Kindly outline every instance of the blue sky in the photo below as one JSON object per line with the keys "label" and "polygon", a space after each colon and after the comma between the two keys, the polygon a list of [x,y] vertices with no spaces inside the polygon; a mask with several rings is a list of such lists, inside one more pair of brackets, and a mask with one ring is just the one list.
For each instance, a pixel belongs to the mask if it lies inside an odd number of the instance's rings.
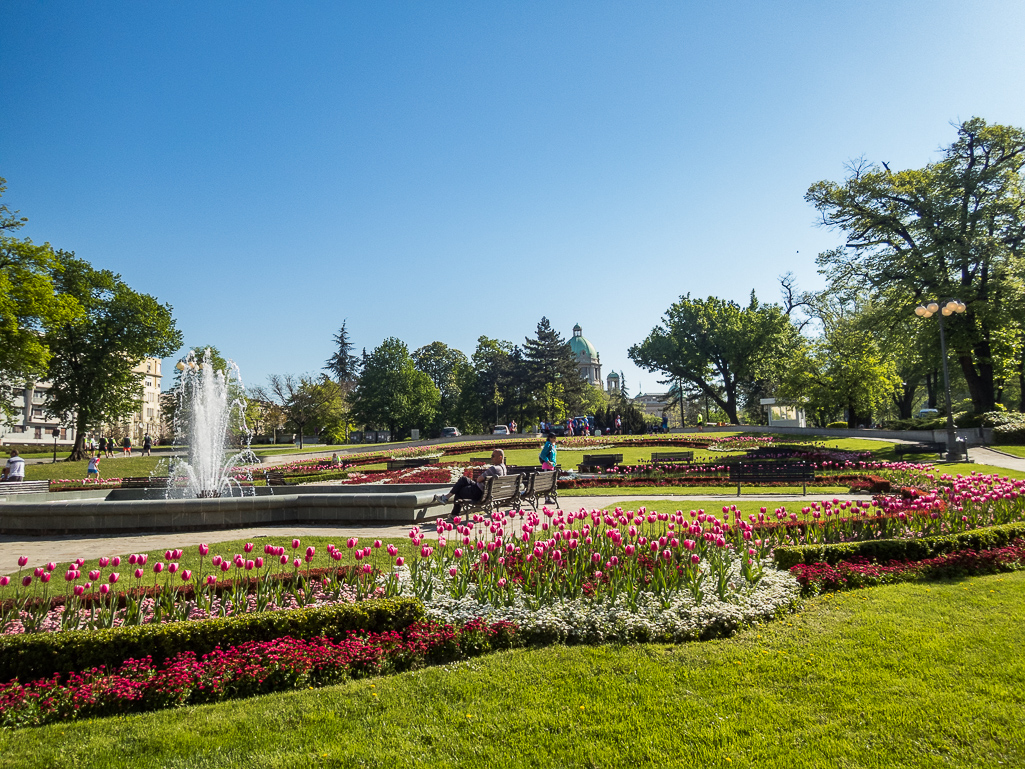
{"label": "blue sky", "polygon": [[131,286],[171,304],[187,345],[214,344],[239,363],[247,384],[262,383],[268,374],[319,371],[344,318],[358,349],[396,335],[414,349],[438,339],[471,355],[480,334],[521,343],[544,314],[566,337],[579,322],[608,370],[623,369],[633,392],[658,389],[655,375],[635,369],[626,356],[681,294],[776,301],[779,275],[793,270],[802,288],[821,288],[813,257],[842,239],[818,226],[802,195],[815,180],[843,178],[845,161],[861,156],[896,167],[921,167],[955,136],[949,123],[974,116],[1025,127],[1025,4],[1015,1],[817,2],[648,3],[5,3],[0,28],[0,174],[9,180],[5,202],[31,219],[23,233],[120,273]]}

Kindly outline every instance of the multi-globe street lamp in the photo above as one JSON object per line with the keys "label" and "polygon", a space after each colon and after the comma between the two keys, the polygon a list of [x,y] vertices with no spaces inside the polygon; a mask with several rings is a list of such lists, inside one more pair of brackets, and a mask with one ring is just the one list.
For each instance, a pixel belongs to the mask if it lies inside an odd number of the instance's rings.
{"label": "multi-globe street lamp", "polygon": [[936,302],[920,305],[915,310],[915,315],[924,318],[929,318],[938,313],[945,392],[947,425],[947,461],[956,461],[960,458],[960,454],[956,449],[956,436],[952,413],[951,397],[943,318],[956,313],[963,313],[966,309],[966,305],[958,299],[951,299],[941,306]]}

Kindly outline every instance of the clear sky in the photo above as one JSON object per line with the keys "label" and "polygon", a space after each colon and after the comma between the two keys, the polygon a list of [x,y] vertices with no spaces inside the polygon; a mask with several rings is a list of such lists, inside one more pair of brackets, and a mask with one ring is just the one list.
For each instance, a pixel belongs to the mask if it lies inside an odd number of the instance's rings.
{"label": "clear sky", "polygon": [[438,339],[471,355],[480,334],[521,343],[544,315],[568,338],[576,322],[600,352],[604,372],[624,369],[632,391],[663,389],[626,357],[681,294],[778,300],[778,275],[793,270],[803,289],[822,287],[813,258],[842,238],[815,225],[815,212],[802,198],[813,181],[843,178],[845,161],[861,156],[899,168],[925,166],[955,135],[949,123],[973,117],[1025,127],[1025,4],[1017,0],[949,0],[566,3],[8,2],[0,6],[0,174],[9,180],[5,202],[31,219],[22,233],[120,273],[129,285],[171,304],[187,345],[214,344],[239,363],[247,384],[261,384],[269,373],[317,372],[331,352],[331,337],[345,319],[358,350],[396,335],[414,349]]}

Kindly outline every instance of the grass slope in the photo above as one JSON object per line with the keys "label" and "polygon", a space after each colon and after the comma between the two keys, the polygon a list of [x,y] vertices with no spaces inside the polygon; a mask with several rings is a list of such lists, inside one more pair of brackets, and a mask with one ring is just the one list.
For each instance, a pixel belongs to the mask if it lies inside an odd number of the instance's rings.
{"label": "grass slope", "polygon": [[0,733],[0,767],[267,767],[656,767],[968,767],[1025,765],[1025,657],[1020,628],[1025,616],[1025,573],[956,582],[889,586],[812,601],[801,614],[720,641],[673,646],[561,647],[508,652],[417,672],[223,704]]}

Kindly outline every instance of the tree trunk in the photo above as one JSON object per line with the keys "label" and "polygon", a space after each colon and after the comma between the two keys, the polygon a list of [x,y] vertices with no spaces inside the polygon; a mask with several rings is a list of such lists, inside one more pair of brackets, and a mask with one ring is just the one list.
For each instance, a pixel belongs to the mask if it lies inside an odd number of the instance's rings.
{"label": "tree trunk", "polygon": [[897,406],[900,419],[910,419],[912,416],[912,411],[914,404],[914,400],[918,387],[918,381],[911,383],[904,383],[899,396],[893,396],[894,404]]}
{"label": "tree trunk", "polygon": [[[995,411],[994,382],[993,368],[991,363],[979,363],[977,370],[974,364],[972,355],[963,355],[958,358],[967,382],[975,413],[979,414]],[[985,341],[975,347],[975,359],[981,361],[989,359],[989,345]]]}
{"label": "tree trunk", "polygon": [[75,443],[69,456],[66,461],[81,461],[88,458],[84,449],[84,441],[86,430],[85,415],[76,415],[76,432]]}

